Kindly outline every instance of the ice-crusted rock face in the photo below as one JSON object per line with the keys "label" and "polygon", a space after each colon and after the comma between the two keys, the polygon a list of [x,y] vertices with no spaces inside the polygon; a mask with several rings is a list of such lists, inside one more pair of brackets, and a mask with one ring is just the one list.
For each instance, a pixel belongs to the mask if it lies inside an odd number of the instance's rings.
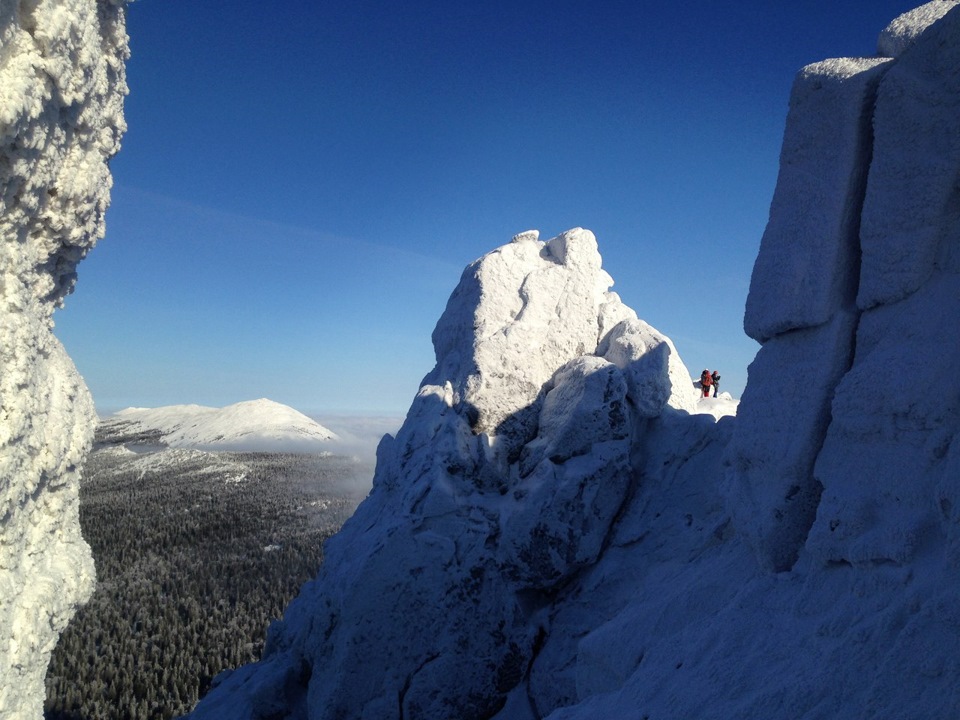
{"label": "ice-crusted rock face", "polygon": [[118,150],[123,125],[124,65],[127,53],[123,3],[86,0],[42,0],[33,2],[0,1],[0,304],[0,611],[0,718],[41,717],[46,666],[60,631],[92,589],[94,575],[91,554],[79,531],[77,499],[78,469],[91,442],[96,418],[89,394],[68,356],[51,332],[53,310],[73,287],[76,265],[102,234],[111,181],[106,161]]}
{"label": "ice-crusted rock face", "polygon": [[214,408],[196,405],[167,406],[158,408],[127,408],[103,420],[98,427],[98,437],[107,442],[142,442],[141,438],[149,438],[148,443],[180,448],[253,452],[289,452],[312,453],[330,451],[330,442],[339,440],[338,436],[315,421],[290,407],[261,397],[257,400],[239,402],[223,408]]}
{"label": "ice-crusted rock face", "polygon": [[792,566],[807,538],[820,557],[836,562],[905,561],[938,522],[932,480],[940,471],[915,474],[910,468],[939,466],[956,431],[957,400],[951,383],[938,384],[960,360],[952,336],[943,326],[958,301],[956,244],[960,231],[960,132],[960,10],[955,2],[936,0],[898,18],[881,35],[880,47],[899,53],[896,58],[830,60],[803,68],[794,86],[777,189],[752,280],[745,319],[746,332],[764,343],[750,370],[750,382],[739,411],[740,427],[729,450],[734,495],[733,512],[765,564],[780,570]]}
{"label": "ice-crusted rock face", "polygon": [[957,0],[934,0],[905,13],[892,21],[881,33],[878,40],[878,56],[894,58],[899,57],[925,30],[941,18],[958,3]]}
{"label": "ice-crusted rock face", "polygon": [[642,462],[641,444],[651,418],[695,407],[696,391],[671,342],[641,320],[609,290],[612,280],[602,269],[595,237],[577,228],[543,243],[534,232],[522,233],[467,268],[433,334],[438,364],[427,377],[396,439],[386,437],[380,447],[373,491],[341,533],[330,541],[320,578],[306,586],[271,637],[261,665],[234,673],[195,711],[195,717],[264,717],[291,704],[313,718],[480,718],[495,715],[524,677],[543,634],[549,595],[599,556]]}
{"label": "ice-crusted rock face", "polygon": [[[527,232],[468,267],[433,335],[439,364],[423,383],[436,386],[448,381],[476,431],[496,435],[502,443],[515,444],[528,438],[545,383],[565,360],[596,351],[599,340],[621,320],[637,317],[609,289],[613,280],[602,270],[594,234],[578,228],[563,234],[544,244],[535,230]],[[676,396],[689,407],[691,394],[678,391]],[[656,400],[663,402],[671,395],[669,386]],[[683,391],[688,389],[689,377],[682,378]]]}
{"label": "ice-crusted rock face", "polygon": [[833,59],[803,68],[794,83],[778,182],[745,309],[745,329],[761,343],[736,419],[691,415],[690,381],[671,344],[611,296],[590,235],[577,229],[545,243],[528,232],[468,268],[433,336],[438,356],[399,434],[381,443],[373,492],[328,548],[326,564],[271,634],[264,660],[227,676],[194,713],[197,718],[489,718],[517,720],[800,718],[805,720],[918,718],[952,720],[960,716],[960,392],[952,379],[960,351],[950,320],[960,311],[960,6],[937,0],[895,20],[882,34],[878,58]]}

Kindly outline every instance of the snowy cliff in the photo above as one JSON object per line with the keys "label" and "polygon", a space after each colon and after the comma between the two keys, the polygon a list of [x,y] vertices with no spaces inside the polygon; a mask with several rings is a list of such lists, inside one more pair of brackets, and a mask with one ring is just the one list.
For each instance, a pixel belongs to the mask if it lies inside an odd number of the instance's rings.
{"label": "snowy cliff", "polygon": [[81,537],[77,512],[78,469],[91,443],[96,417],[87,389],[51,329],[53,311],[73,288],[75,266],[102,235],[111,182],[107,162],[117,150],[123,129],[122,102],[126,89],[123,70],[127,52],[123,3],[87,0],[41,0],[37,2],[0,2],[0,303],[0,627],[0,718],[41,718],[44,689],[43,680],[52,647],[77,606],[93,589],[93,563],[88,547]]}
{"label": "snowy cliff", "polygon": [[[662,413],[694,412],[697,394],[671,342],[641,320],[612,293],[592,233],[576,228],[545,243],[531,230],[468,266],[433,334],[438,364],[427,376],[401,430],[381,443],[373,491],[344,529],[328,546],[321,578],[305,587],[271,636],[268,657],[259,667],[239,670],[196,713],[198,717],[263,717],[291,704],[321,717],[489,717],[499,709],[509,691],[521,683],[540,643],[549,597],[597,559],[630,490],[649,424]],[[699,428],[714,427],[714,419],[703,416]]]}
{"label": "snowy cliff", "polygon": [[272,629],[263,661],[226,675],[195,711],[194,718],[474,718],[576,720],[602,718],[957,718],[960,709],[960,389],[946,380],[960,363],[960,342],[948,327],[960,304],[960,13],[955,1],[937,0],[897,19],[881,34],[878,57],[828,60],[802,69],[793,87],[778,182],[746,306],[745,330],[762,343],[736,418],[697,416],[688,375],[670,341],[640,320],[612,294],[591,233],[577,229],[543,243],[530,231],[468,266],[433,335],[437,359],[397,436],[382,441],[372,493],[327,548],[324,567]]}

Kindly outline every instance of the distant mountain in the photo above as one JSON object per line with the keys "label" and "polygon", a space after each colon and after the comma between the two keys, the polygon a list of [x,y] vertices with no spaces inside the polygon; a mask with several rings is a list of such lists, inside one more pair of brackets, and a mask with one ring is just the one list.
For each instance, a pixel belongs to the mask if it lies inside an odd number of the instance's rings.
{"label": "distant mountain", "polygon": [[336,434],[291,407],[267,399],[239,402],[221,409],[194,405],[179,405],[156,408],[127,408],[101,421],[97,439],[104,444],[158,444],[173,447],[215,450],[301,452],[318,452],[329,450],[330,443],[340,440]]}

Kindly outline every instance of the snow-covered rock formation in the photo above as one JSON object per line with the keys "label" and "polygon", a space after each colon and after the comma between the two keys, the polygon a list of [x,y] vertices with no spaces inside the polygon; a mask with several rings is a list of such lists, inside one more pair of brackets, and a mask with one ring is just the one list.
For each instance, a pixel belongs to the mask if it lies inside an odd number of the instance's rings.
{"label": "snow-covered rock formation", "polygon": [[105,442],[113,443],[126,442],[130,439],[161,444],[176,448],[257,452],[323,452],[331,449],[330,442],[338,439],[336,434],[305,415],[288,406],[267,399],[239,402],[221,409],[195,405],[182,405],[153,408],[127,408],[101,422],[98,435]]}
{"label": "snow-covered rock formation", "polygon": [[[522,681],[542,639],[542,626],[552,593],[598,559],[644,455],[642,447],[650,420],[665,412],[696,411],[697,393],[671,342],[641,320],[609,290],[612,281],[602,269],[594,236],[577,228],[543,243],[532,230],[468,266],[433,335],[438,365],[427,376],[400,432],[381,443],[373,491],[342,532],[330,542],[320,579],[307,585],[271,637],[268,657],[258,668],[238,670],[197,712],[197,717],[262,717],[288,704],[308,707],[314,717],[488,717],[499,710],[509,692]],[[714,425],[704,416],[701,428]]]}
{"label": "snow-covered rock formation", "polygon": [[327,548],[326,564],[271,632],[263,661],[228,674],[194,713],[195,718],[472,718],[578,720],[601,718],[960,718],[960,392],[950,380],[960,354],[948,320],[960,310],[960,12],[956,0],[936,0],[894,21],[881,36],[879,58],[826,60],[803,69],[794,84],[777,187],[746,305],[745,329],[762,344],[735,419],[695,415],[697,401],[673,345],[610,295],[591,233],[577,229],[544,243],[528,232],[468,267],[434,334],[437,359],[396,438],[383,439],[372,493]]}
{"label": "snow-covered rock formation", "polygon": [[101,235],[111,183],[107,162],[117,150],[124,127],[122,105],[127,51],[123,3],[91,0],[41,0],[30,2],[0,2],[0,276],[0,594],[0,718],[37,718],[42,716],[43,680],[53,645],[78,604],[93,590],[93,564],[89,549],[81,537],[77,513],[78,468],[92,440],[96,417],[88,391],[51,329],[53,311],[73,288],[75,266]]}

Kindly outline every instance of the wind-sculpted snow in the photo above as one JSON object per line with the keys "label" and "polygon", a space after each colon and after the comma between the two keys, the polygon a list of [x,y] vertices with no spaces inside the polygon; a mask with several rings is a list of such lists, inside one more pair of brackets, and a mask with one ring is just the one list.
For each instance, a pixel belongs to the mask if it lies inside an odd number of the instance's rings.
{"label": "wind-sculpted snow", "polygon": [[372,493],[330,543],[324,567],[273,631],[262,663],[235,671],[196,709],[195,717],[558,720],[641,718],[955,719],[960,716],[960,391],[953,379],[960,351],[951,322],[960,312],[960,6],[937,0],[894,21],[879,41],[886,58],[828,60],[803,69],[794,85],[778,183],[751,283],[744,328],[762,343],[735,419],[696,414],[700,402],[672,344],[610,294],[591,233],[575,229],[544,244],[530,231],[468,267],[433,335],[437,358],[396,438],[384,438]]}
{"label": "wind-sculpted snow", "polygon": [[0,575],[0,718],[40,718],[44,691],[43,680],[52,647],[77,606],[91,593],[94,576],[90,550],[80,535],[77,504],[78,469],[90,445],[96,419],[89,393],[58,340],[51,334],[53,310],[73,288],[76,265],[101,236],[111,182],[107,161],[117,151],[124,126],[122,107],[126,50],[123,3],[87,0],[41,0],[37,2],[0,2],[0,293]]}

